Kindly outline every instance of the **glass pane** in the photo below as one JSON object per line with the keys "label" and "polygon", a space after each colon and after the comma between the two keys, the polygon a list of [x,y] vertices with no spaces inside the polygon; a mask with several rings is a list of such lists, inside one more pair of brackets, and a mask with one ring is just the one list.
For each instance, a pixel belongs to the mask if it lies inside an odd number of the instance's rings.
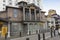
{"label": "glass pane", "polygon": [[29,31],[31,31],[31,34],[35,34],[37,30],[38,32],[39,29],[39,25],[35,24],[34,26],[34,24],[30,24],[29,27]]}
{"label": "glass pane", "polygon": [[16,17],[18,16],[18,11],[19,10],[15,9],[13,11],[13,16]]}
{"label": "glass pane", "polygon": [[36,15],[38,22],[40,19],[40,17],[39,10],[36,11]]}
{"label": "glass pane", "polygon": [[35,20],[35,16],[34,9],[31,9],[31,20]]}
{"label": "glass pane", "polygon": [[30,18],[28,17],[30,17],[29,13],[29,9],[25,9],[25,20],[29,20]]}
{"label": "glass pane", "polygon": [[11,31],[10,29],[12,37],[14,35],[15,36],[16,35],[20,35],[18,34],[22,31],[21,24],[19,23],[12,23],[11,26]]}

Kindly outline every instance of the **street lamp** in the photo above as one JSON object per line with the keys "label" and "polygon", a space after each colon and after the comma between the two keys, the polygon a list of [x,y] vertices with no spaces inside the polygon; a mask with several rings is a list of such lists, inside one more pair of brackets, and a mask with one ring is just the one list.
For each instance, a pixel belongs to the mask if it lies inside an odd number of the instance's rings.
{"label": "street lamp", "polygon": [[10,21],[11,17],[7,17],[6,19],[8,19],[8,33],[7,37],[10,37]]}

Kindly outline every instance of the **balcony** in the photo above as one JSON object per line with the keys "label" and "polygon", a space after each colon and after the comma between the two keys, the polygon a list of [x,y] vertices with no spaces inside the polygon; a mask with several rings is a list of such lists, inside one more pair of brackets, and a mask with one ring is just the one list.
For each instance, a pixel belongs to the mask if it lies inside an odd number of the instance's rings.
{"label": "balcony", "polygon": [[31,16],[31,20],[30,20],[29,16],[26,16],[24,21],[36,21],[40,21],[40,17],[36,17],[38,18],[35,20],[35,17],[33,16]]}
{"label": "balcony", "polygon": [[23,19],[24,17],[23,21],[36,21],[34,22],[39,21],[40,21],[40,15],[39,10],[33,9],[25,8],[23,15],[24,16]]}
{"label": "balcony", "polygon": [[30,19],[27,15],[27,17],[25,17],[25,21],[30,21]]}

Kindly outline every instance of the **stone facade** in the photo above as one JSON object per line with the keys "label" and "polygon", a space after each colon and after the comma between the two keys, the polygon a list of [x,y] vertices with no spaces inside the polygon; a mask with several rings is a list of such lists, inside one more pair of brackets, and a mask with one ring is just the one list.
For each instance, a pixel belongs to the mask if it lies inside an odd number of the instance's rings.
{"label": "stone facade", "polygon": [[[19,8],[13,7],[9,7],[8,5],[5,12],[0,12],[0,18],[4,19],[7,23],[8,27],[8,36],[10,37],[11,36],[15,36],[13,37],[18,36],[19,37],[20,36],[24,36],[38,33],[40,32],[40,24],[39,23],[44,21],[41,21],[41,19],[44,20],[44,13],[46,12],[41,11],[41,9],[33,4],[28,4],[25,2],[20,2],[19,4]],[[42,18],[40,17],[43,16]]]}

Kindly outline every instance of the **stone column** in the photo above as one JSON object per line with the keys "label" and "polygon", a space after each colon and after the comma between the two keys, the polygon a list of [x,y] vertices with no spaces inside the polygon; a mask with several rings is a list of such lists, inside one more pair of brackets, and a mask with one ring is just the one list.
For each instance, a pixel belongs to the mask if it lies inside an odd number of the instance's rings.
{"label": "stone column", "polygon": [[35,16],[35,21],[36,19],[36,9],[34,10]]}
{"label": "stone column", "polygon": [[8,33],[7,37],[10,37],[10,22],[8,22]]}
{"label": "stone column", "polygon": [[23,20],[25,20],[25,7],[23,7]]}
{"label": "stone column", "polygon": [[29,8],[30,19],[31,21],[31,9]]}
{"label": "stone column", "polygon": [[28,32],[27,32],[29,36],[29,23],[27,23],[28,28]]}
{"label": "stone column", "polygon": [[39,8],[39,13],[40,19],[41,21],[41,10]]}

